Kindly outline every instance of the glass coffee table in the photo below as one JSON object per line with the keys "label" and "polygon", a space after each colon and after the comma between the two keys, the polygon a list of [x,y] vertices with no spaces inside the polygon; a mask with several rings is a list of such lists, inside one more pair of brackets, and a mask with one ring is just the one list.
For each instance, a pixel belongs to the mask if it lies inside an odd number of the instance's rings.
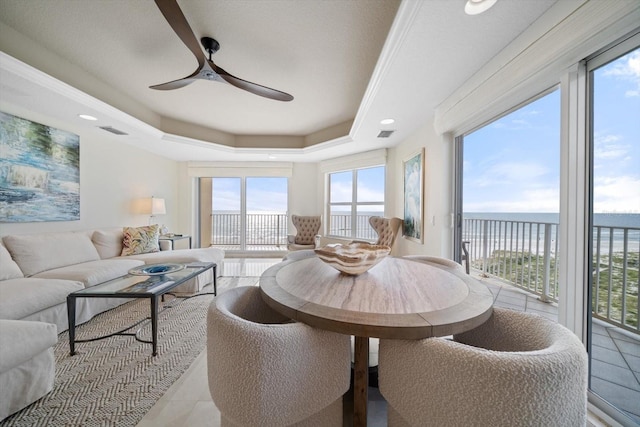
{"label": "glass coffee table", "polygon": [[[186,281],[212,269],[214,290],[213,295],[217,295],[216,268],[216,263],[191,263],[184,264],[146,265],[130,270],[130,274],[84,289],[72,293],[67,296],[67,304],[69,328],[69,336],[70,354],[75,355],[75,343],[95,341],[118,335],[133,336],[137,341],[152,344],[152,355],[157,356],[158,328],[158,300]],[[75,339],[76,319],[76,301],[79,298],[148,298],[150,302],[150,316],[122,330],[106,335],[94,338],[78,340]],[[149,319],[151,321],[152,341],[140,339],[137,335],[139,330],[135,332],[127,332]],[[180,297],[184,299],[207,294],[198,294],[188,297]]]}

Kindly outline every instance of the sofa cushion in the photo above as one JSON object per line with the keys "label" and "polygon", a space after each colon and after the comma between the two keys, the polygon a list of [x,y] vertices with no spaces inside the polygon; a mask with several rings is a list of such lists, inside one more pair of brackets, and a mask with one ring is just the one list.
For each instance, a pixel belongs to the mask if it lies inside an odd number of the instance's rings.
{"label": "sofa cushion", "polygon": [[20,365],[53,346],[57,343],[58,339],[56,326],[49,323],[2,319],[0,322],[0,372],[6,372],[11,369]]}
{"label": "sofa cushion", "polygon": [[159,226],[157,224],[153,225],[140,227],[123,227],[123,238],[122,245],[123,247],[121,255],[125,256],[148,253],[157,252],[159,251],[159,246],[158,242],[159,234]]}
{"label": "sofa cushion", "polygon": [[26,277],[31,276],[40,272],[64,266],[101,259],[87,232],[65,232],[63,233],[53,233],[34,235],[12,235],[4,236],[3,242]]}
{"label": "sofa cushion", "polygon": [[59,268],[39,273],[32,277],[47,279],[65,279],[77,281],[83,283],[85,287],[89,287],[126,275],[129,270],[140,265],[144,265],[143,261],[132,259],[116,258],[118,259],[108,259],[83,263]]}
{"label": "sofa cushion", "polygon": [[122,228],[115,229],[96,230],[92,235],[92,241],[98,252],[101,259],[105,259],[120,256],[122,252],[123,232]]}
{"label": "sofa cushion", "polygon": [[143,261],[147,264],[162,263],[179,263],[202,262],[211,262],[220,263],[224,257],[224,251],[220,249],[209,247],[210,248],[190,249],[183,249],[168,251],[164,251],[152,253],[128,256],[127,259],[135,259]]}
{"label": "sofa cushion", "polygon": [[12,259],[10,254],[4,246],[0,242],[0,281],[9,279],[25,277],[23,273],[13,259]]}
{"label": "sofa cushion", "polygon": [[66,298],[68,294],[84,288],[83,284],[79,282],[68,280],[55,280],[36,278],[21,278],[5,280],[0,282],[0,318],[18,320],[37,312],[66,302]]}

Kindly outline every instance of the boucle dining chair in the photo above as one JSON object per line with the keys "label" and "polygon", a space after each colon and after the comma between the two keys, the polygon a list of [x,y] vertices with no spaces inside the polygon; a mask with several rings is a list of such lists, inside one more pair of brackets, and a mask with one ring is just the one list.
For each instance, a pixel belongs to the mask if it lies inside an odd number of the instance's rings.
{"label": "boucle dining chair", "polygon": [[207,355],[209,388],[213,401],[221,413],[222,426],[342,426],[343,418],[342,402],[344,393],[349,389],[349,336],[313,328],[303,323],[294,322],[271,309],[263,300],[258,287],[248,286],[228,290],[216,297],[209,307],[207,323]]}
{"label": "boucle dining chair", "polygon": [[315,248],[320,237],[318,234],[321,226],[321,216],[306,216],[292,215],[291,220],[296,229],[296,235],[287,235],[287,249],[290,251],[314,249]]}
{"label": "boucle dining chair", "polygon": [[478,328],[454,336],[454,340],[435,338],[411,341],[403,340],[381,340],[379,360],[379,385],[381,393],[388,403],[388,423],[389,427],[415,425],[484,426],[586,426],[587,402],[587,354],[580,340],[570,331],[559,324],[537,315],[498,308],[494,308],[492,317]]}

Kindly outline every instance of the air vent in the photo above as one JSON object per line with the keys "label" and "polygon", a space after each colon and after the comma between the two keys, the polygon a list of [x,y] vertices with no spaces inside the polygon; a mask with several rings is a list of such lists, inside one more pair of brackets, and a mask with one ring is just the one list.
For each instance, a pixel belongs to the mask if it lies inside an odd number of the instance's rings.
{"label": "air vent", "polygon": [[379,138],[387,138],[391,136],[395,131],[393,130],[383,130],[376,136]]}
{"label": "air vent", "polygon": [[110,126],[100,126],[100,128],[116,135],[128,135],[128,134],[122,131],[117,129]]}

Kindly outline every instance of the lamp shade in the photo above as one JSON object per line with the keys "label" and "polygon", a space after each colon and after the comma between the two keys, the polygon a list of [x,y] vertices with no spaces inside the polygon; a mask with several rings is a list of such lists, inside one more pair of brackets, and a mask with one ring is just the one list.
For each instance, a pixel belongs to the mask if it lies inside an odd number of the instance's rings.
{"label": "lamp shade", "polygon": [[153,215],[161,215],[166,214],[166,212],[165,199],[161,198],[156,198],[152,197],[151,200],[150,214]]}

